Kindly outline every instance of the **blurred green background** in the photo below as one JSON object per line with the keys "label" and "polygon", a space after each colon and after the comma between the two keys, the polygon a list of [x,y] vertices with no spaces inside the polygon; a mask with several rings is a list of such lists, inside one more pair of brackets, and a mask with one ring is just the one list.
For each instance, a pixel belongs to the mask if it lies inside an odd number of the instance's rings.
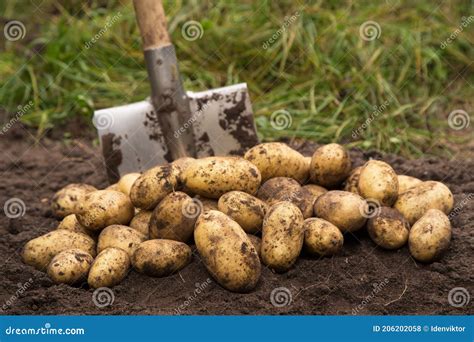
{"label": "blurred green background", "polygon": [[[463,144],[472,137],[472,124],[463,130],[454,130],[448,126],[448,114],[456,109],[472,114],[474,94],[474,30],[473,3],[469,0],[435,1],[431,0],[333,1],[225,1],[165,1],[172,38],[175,44],[186,89],[201,90],[242,82],[248,82],[258,128],[263,138],[270,140],[282,137],[301,137],[323,142],[337,141],[364,148],[377,149],[408,155],[450,153],[454,145]],[[90,119],[94,110],[141,100],[149,94],[140,40],[131,1],[101,0],[77,1],[36,0],[1,1],[0,10],[2,28],[13,19],[25,25],[24,38],[14,41],[5,39],[5,31],[0,45],[0,105],[11,118],[26,104],[32,103],[20,120],[36,131],[39,138],[52,129],[61,130],[64,137],[70,136],[68,122],[84,122],[94,131]],[[283,130],[275,130],[270,123],[271,114],[278,110],[286,110],[292,115],[292,125]],[[190,41],[182,34],[183,26],[191,20],[198,22],[202,29],[200,38]],[[92,37],[99,35],[97,41],[92,44]]]}

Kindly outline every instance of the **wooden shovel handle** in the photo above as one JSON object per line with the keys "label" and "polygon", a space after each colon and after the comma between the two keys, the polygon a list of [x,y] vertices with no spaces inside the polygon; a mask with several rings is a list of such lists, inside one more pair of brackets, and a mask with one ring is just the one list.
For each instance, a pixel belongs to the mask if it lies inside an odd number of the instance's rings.
{"label": "wooden shovel handle", "polygon": [[152,49],[171,44],[171,41],[167,29],[167,23],[162,2],[161,0],[133,0],[135,10],[137,19],[143,42],[144,50]]}

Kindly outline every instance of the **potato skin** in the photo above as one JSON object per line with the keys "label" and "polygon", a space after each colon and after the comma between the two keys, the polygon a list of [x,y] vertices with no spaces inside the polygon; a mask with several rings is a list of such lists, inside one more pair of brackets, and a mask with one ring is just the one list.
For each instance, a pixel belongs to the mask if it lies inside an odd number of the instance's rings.
{"label": "potato skin", "polygon": [[89,235],[93,234],[87,229],[79,223],[75,214],[71,214],[65,217],[64,217],[57,227],[57,229],[64,229],[84,234]]}
{"label": "potato skin", "polygon": [[306,189],[310,192],[313,197],[313,206],[314,204],[314,203],[317,199],[320,196],[325,193],[329,191],[325,188],[315,184],[307,184],[301,187],[305,189]]}
{"label": "potato skin", "polygon": [[122,249],[110,247],[105,249],[97,255],[90,269],[88,277],[88,283],[92,288],[107,287],[111,287],[118,284],[127,276],[130,266],[130,258],[128,253]]}
{"label": "potato skin", "polygon": [[206,197],[216,199],[229,191],[238,190],[252,194],[256,193],[261,182],[261,176],[257,167],[248,161],[240,157],[208,157],[206,158],[198,159],[183,171],[182,176],[185,187],[194,193]]}
{"label": "potato skin", "polygon": [[59,218],[62,218],[71,214],[75,214],[79,212],[81,205],[84,200],[85,196],[89,193],[98,190],[93,186],[86,184],[78,183],[74,183],[66,186],[59,190],[53,197],[51,206],[53,215]]}
{"label": "potato skin", "polygon": [[308,166],[307,161],[304,156],[284,143],[276,142],[269,143],[264,143],[254,146],[245,153],[244,158],[256,165],[262,176],[262,181],[264,182],[270,178],[279,177],[291,177],[301,183],[307,179],[308,173]]}
{"label": "potato skin", "polygon": [[407,190],[399,196],[394,206],[408,221],[412,225],[430,209],[437,209],[443,211],[446,215],[452,210],[454,202],[453,195],[447,186],[440,182],[434,181],[426,181]]}
{"label": "potato skin", "polygon": [[309,218],[304,221],[304,247],[307,252],[312,255],[328,256],[333,255],[340,251],[342,248],[344,240],[343,235],[337,227],[328,221],[318,218]]}
{"label": "potato skin", "polygon": [[126,226],[120,225],[112,225],[107,227],[100,233],[98,241],[97,248],[98,253],[108,248],[112,247],[121,249],[127,252],[131,258],[136,248],[145,240],[145,236],[136,230]]}
{"label": "potato skin", "polygon": [[152,215],[153,211],[141,210],[134,216],[129,225],[129,227],[136,230],[142,234],[147,238],[149,237],[149,228]]}
{"label": "potato skin", "polygon": [[150,239],[166,239],[184,242],[189,241],[193,234],[195,223],[202,209],[200,203],[194,200],[184,192],[173,192],[165,197],[154,210],[152,216],[150,223]]}
{"label": "potato skin", "polygon": [[315,203],[314,208],[316,216],[330,222],[340,229],[343,232],[353,232],[363,227],[367,220],[364,214],[368,212],[368,208],[367,204],[362,197],[353,193],[344,191],[333,190],[321,195]]}
{"label": "potato skin", "polygon": [[117,184],[118,190],[123,193],[127,195],[131,194],[130,193],[130,190],[133,185],[133,183],[142,175],[139,173],[129,173],[121,177]]}
{"label": "potato skin", "polygon": [[130,191],[130,198],[134,206],[141,209],[149,210],[153,210],[160,201],[167,195],[178,188],[179,182],[180,169],[172,164],[161,166],[155,167],[144,172],[133,184]]}
{"label": "potato skin", "polygon": [[161,277],[170,275],[180,270],[190,263],[192,256],[190,247],[184,243],[176,241],[163,239],[156,239],[146,241],[140,244],[133,255],[131,259],[132,264],[137,271],[153,277]]}
{"label": "potato skin", "polygon": [[370,237],[376,244],[386,249],[397,249],[403,246],[408,241],[409,230],[410,226],[403,216],[395,209],[388,207],[380,207],[377,211],[374,217],[372,217],[368,220],[367,229]]}
{"label": "potato skin", "polygon": [[341,184],[349,175],[351,168],[351,160],[349,155],[345,148],[338,144],[332,143],[319,147],[313,154],[310,167],[310,177],[312,182],[327,188],[334,188]]}
{"label": "potato skin", "polygon": [[267,205],[259,199],[247,193],[239,191],[231,191],[221,196],[218,202],[218,210],[229,216],[230,218],[234,220],[243,228],[246,233],[250,233],[252,234],[260,231],[262,226],[264,216],[267,210]]}
{"label": "potato skin", "polygon": [[451,237],[451,225],[449,220],[445,213],[437,209],[429,209],[411,228],[409,236],[409,249],[412,256],[417,260],[421,262],[431,262],[439,259],[447,249],[448,249]]}
{"label": "potato skin", "polygon": [[52,259],[59,253],[65,250],[72,249],[80,249],[95,257],[96,253],[96,245],[94,240],[90,236],[64,229],[58,229],[60,230],[55,230],[31,240],[25,244],[22,253],[22,258],[25,263],[34,267],[39,270],[45,270]]}
{"label": "potato skin", "polygon": [[68,249],[70,250],[65,250],[57,254],[51,261],[48,266],[47,271],[48,276],[56,283],[63,283],[71,285],[87,279],[87,275],[94,259],[90,254],[79,249]]}
{"label": "potato skin", "polygon": [[378,202],[383,206],[392,206],[398,198],[398,176],[390,165],[382,161],[374,160],[369,160],[363,167],[359,175],[358,188],[359,194],[364,198],[374,200]]}
{"label": "potato skin", "polygon": [[361,166],[354,168],[351,172],[348,178],[345,180],[343,190],[349,192],[356,193],[354,194],[360,195],[359,191],[358,190],[358,185],[361,169],[362,171],[362,166]]}
{"label": "potato skin", "polygon": [[262,244],[261,240],[262,239],[257,236],[251,234],[247,234],[247,236],[256,250],[258,254],[259,258],[261,258],[261,244]]}
{"label": "potato skin", "polygon": [[303,245],[304,235],[303,221],[304,221],[303,215],[297,206],[290,202],[285,201],[277,203],[271,207],[266,215],[263,223],[261,255],[263,263],[278,272],[282,273],[288,271],[296,261],[301,251]]}
{"label": "potato skin", "polygon": [[218,211],[211,210],[201,214],[197,221],[194,236],[196,246],[204,264],[214,279],[222,286],[230,291],[239,292],[248,292],[255,288],[260,277],[261,270],[261,266],[257,251],[242,228],[234,221],[226,215]]}
{"label": "potato skin", "polygon": [[399,190],[399,194],[403,193],[409,189],[413,187],[422,183],[420,179],[413,177],[405,175],[398,175]]}
{"label": "potato skin", "polygon": [[117,224],[128,224],[134,216],[134,208],[128,196],[118,191],[103,190],[99,190],[87,194],[84,201],[79,214],[76,214],[79,223],[89,230],[95,231],[100,230],[110,225]]}

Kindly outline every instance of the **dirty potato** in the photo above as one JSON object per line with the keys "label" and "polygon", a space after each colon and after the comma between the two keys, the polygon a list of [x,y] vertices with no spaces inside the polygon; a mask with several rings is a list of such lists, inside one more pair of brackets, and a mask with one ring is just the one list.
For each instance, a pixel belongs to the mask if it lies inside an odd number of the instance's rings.
{"label": "dirty potato", "polygon": [[392,206],[398,198],[398,176],[390,165],[382,161],[374,160],[369,160],[363,167],[359,175],[358,188],[359,193],[363,198],[377,201],[381,206]]}
{"label": "dirty potato", "polygon": [[262,176],[262,181],[264,182],[271,178],[278,177],[291,177],[301,183],[307,179],[308,173],[308,168],[307,161],[304,156],[284,143],[276,142],[269,143],[264,143],[254,146],[245,153],[244,158],[256,165]]}
{"label": "dirty potato", "polygon": [[342,248],[344,240],[343,235],[337,227],[328,221],[318,218],[309,218],[304,221],[304,248],[308,253],[313,255],[328,256],[333,255],[340,251]]}
{"label": "dirty potato", "polygon": [[31,240],[25,244],[22,253],[22,258],[25,263],[34,267],[39,270],[45,270],[52,258],[62,251],[70,249],[79,249],[93,256],[96,256],[96,245],[94,240],[90,236],[64,229],[56,230]]}
{"label": "dirty potato", "polygon": [[65,250],[57,254],[51,261],[48,266],[47,271],[48,276],[56,283],[63,283],[71,285],[87,279],[87,275],[94,259],[89,253],[79,249],[68,249],[70,250]]}
{"label": "dirty potato", "polygon": [[409,225],[403,216],[395,209],[387,207],[382,207],[376,210],[375,216],[371,217],[368,221],[367,227],[369,235],[376,244],[386,249],[397,249],[403,246],[407,242],[409,233]]}
{"label": "dirty potato", "polygon": [[413,224],[430,209],[437,209],[442,211],[446,214],[449,214],[453,207],[453,195],[447,186],[440,182],[434,181],[427,181],[410,188],[399,196],[394,206],[408,221],[411,224]]}
{"label": "dirty potato", "polygon": [[439,259],[446,250],[448,249],[451,237],[451,225],[449,220],[445,213],[437,209],[429,209],[411,228],[409,236],[409,249],[412,256],[417,260],[423,262],[431,262]]}
{"label": "dirty potato", "polygon": [[358,185],[360,174],[362,167],[360,166],[352,170],[347,179],[345,180],[343,190],[346,191],[354,193],[358,195],[360,195],[358,189]]}
{"label": "dirty potato", "polygon": [[285,272],[289,270],[296,261],[302,249],[304,237],[303,223],[304,219],[302,214],[298,207],[290,202],[278,202],[270,208],[266,215],[263,223],[261,252],[262,262],[271,268],[278,272]]}
{"label": "dirty potato", "polygon": [[192,237],[195,223],[202,210],[201,203],[193,199],[183,192],[173,192],[165,197],[154,210],[152,216],[150,223],[150,239],[168,239],[183,242],[187,242]]}
{"label": "dirty potato", "polygon": [[109,190],[116,191],[120,191],[118,184],[119,183],[115,183],[110,185],[104,189],[102,190]]}
{"label": "dirty potato", "polygon": [[57,227],[57,229],[64,229],[88,235],[91,235],[91,232],[79,223],[75,214],[71,214],[65,217],[64,217]]}
{"label": "dirty potato", "polygon": [[344,191],[333,190],[321,195],[315,203],[314,208],[316,216],[330,222],[340,229],[343,232],[350,232],[355,231],[361,228],[365,225],[369,210],[368,206],[362,197],[353,193]]}
{"label": "dirty potato", "polygon": [[258,255],[261,259],[261,238],[257,236],[251,234],[247,234],[248,237],[258,254]]}
{"label": "dirty potato", "polygon": [[262,226],[263,220],[267,209],[267,205],[259,199],[247,193],[239,191],[232,191],[221,196],[218,202],[218,210],[224,213],[234,220],[248,233],[255,233],[260,231]]}
{"label": "dirty potato", "polygon": [[161,277],[170,275],[180,270],[190,263],[192,256],[191,250],[189,246],[182,242],[164,239],[156,239],[146,241],[140,244],[133,255],[131,259],[132,264],[137,271],[153,277]]}
{"label": "dirty potato", "polygon": [[111,287],[120,283],[127,275],[130,267],[130,258],[128,253],[122,249],[110,247],[105,249],[97,255],[90,269],[88,277],[88,283],[92,288]]}
{"label": "dirty potato", "polygon": [[334,188],[341,184],[349,175],[351,168],[351,160],[348,153],[344,147],[338,144],[333,143],[319,147],[313,154],[310,169],[310,177],[312,182],[327,188]]}
{"label": "dirty potato", "polygon": [[87,229],[94,231],[100,230],[110,225],[117,224],[127,225],[130,222],[134,215],[134,208],[128,196],[121,192],[105,190],[99,190],[87,194],[81,207],[80,211],[76,216],[80,224],[84,226]]}
{"label": "dirty potato", "polygon": [[120,225],[112,225],[107,227],[100,233],[98,241],[97,248],[98,253],[107,248],[113,247],[122,249],[128,253],[131,258],[134,252],[138,245],[145,241],[145,236],[136,230],[126,226]]}
{"label": "dirty potato", "polygon": [[403,193],[409,189],[413,187],[422,183],[420,179],[413,177],[405,175],[398,175],[399,190],[398,192],[399,194]]}
{"label": "dirty potato", "polygon": [[185,187],[194,193],[206,197],[216,199],[227,192],[235,190],[246,192],[250,194],[255,194],[260,186],[261,176],[259,171],[256,166],[243,158],[239,157],[208,157],[197,160],[186,168],[182,174],[183,181]]}
{"label": "dirty potato", "polygon": [[305,189],[306,189],[310,192],[313,197],[313,206],[314,204],[314,203],[317,199],[320,196],[325,193],[329,191],[325,188],[315,184],[308,184],[301,187]]}
{"label": "dirty potato", "polygon": [[118,190],[127,195],[131,194],[130,193],[130,190],[134,183],[141,175],[140,173],[128,173],[121,177],[117,184]]}
{"label": "dirty potato", "polygon": [[214,199],[210,199],[200,196],[196,196],[195,199],[196,200],[201,202],[202,206],[202,212],[200,213],[203,213],[210,210],[218,210],[218,201]]}
{"label": "dirty potato", "polygon": [[96,191],[97,189],[91,185],[79,183],[71,184],[66,186],[57,192],[55,194],[52,199],[52,211],[55,216],[59,218],[62,218],[68,215],[78,213],[86,195],[87,194],[93,191]]}
{"label": "dirty potato", "polygon": [[178,188],[180,171],[176,166],[169,164],[170,165],[158,166],[146,171],[134,182],[130,191],[130,198],[134,206],[141,209],[149,210],[153,210],[160,201],[167,195]]}
{"label": "dirty potato", "polygon": [[243,229],[233,220],[223,213],[217,211],[211,210],[201,214],[197,221],[194,236],[196,246],[204,264],[214,279],[222,286],[230,291],[239,292],[248,292],[255,288],[260,277],[261,267],[257,251]]}
{"label": "dirty potato", "polygon": [[131,228],[136,230],[142,234],[147,238],[149,237],[149,228],[150,222],[152,215],[152,211],[144,210],[140,210],[139,212],[135,214],[129,225],[130,227]]}

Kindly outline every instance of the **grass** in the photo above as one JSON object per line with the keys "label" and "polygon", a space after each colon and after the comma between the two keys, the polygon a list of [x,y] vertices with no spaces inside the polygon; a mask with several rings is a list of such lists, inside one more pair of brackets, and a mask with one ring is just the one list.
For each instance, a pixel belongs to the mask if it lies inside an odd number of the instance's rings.
{"label": "grass", "polygon": [[[176,46],[186,89],[201,90],[242,82],[248,82],[259,132],[263,138],[270,140],[284,136],[308,138],[323,142],[337,141],[364,148],[373,148],[405,155],[445,152],[446,140],[453,140],[446,118],[451,111],[461,109],[472,112],[474,57],[474,20],[444,48],[440,46],[451,34],[461,27],[462,19],[473,15],[469,1],[455,0],[448,2],[387,0],[379,2],[339,0],[335,1],[185,1],[165,2],[173,41]],[[3,24],[14,19],[22,21],[26,28],[26,38],[16,41],[3,41],[0,47],[0,104],[13,116],[20,106],[32,101],[34,106],[20,118],[24,123],[37,128],[39,136],[47,130],[76,116],[90,119],[94,109],[118,105],[143,99],[149,92],[139,36],[132,7],[129,2],[94,0],[86,1],[24,0],[1,2],[0,8]],[[198,21],[203,27],[202,38],[192,41],[185,40],[181,31],[188,20]],[[271,113],[283,109],[291,115],[292,125],[282,130],[275,130],[271,124]],[[369,20],[377,23],[381,30],[379,38],[369,41],[361,39],[360,26]],[[95,35],[100,35],[95,43],[90,42]],[[108,30],[103,29],[112,22]]]}

